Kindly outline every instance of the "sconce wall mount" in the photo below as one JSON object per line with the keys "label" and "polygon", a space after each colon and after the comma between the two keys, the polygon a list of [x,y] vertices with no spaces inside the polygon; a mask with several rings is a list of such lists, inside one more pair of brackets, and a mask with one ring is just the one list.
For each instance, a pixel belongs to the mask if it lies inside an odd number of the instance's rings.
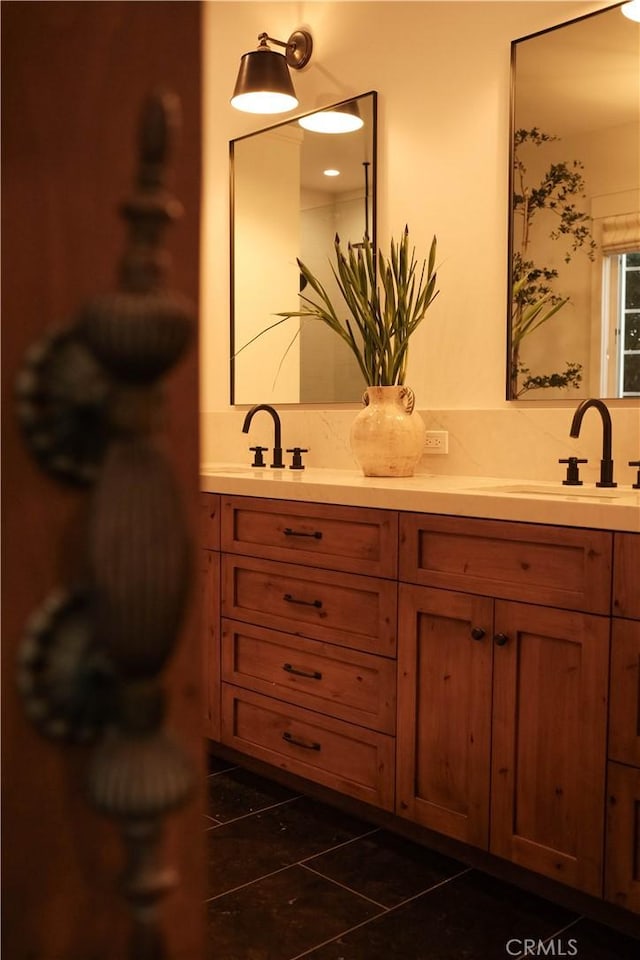
{"label": "sconce wall mount", "polygon": [[[270,37],[265,31],[258,36],[259,43],[258,48],[243,55],[231,102],[233,107],[244,112],[265,114],[285,112],[295,108],[298,104],[288,68],[300,70],[310,61],[313,48],[312,36],[306,31],[298,30],[292,33],[286,42]],[[271,49],[269,43],[282,47],[286,51],[282,54]]]}

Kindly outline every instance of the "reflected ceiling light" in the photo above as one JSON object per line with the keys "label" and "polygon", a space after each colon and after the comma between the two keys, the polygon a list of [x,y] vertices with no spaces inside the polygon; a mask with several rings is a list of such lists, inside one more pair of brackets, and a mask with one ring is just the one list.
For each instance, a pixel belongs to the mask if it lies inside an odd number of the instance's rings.
{"label": "reflected ceiling light", "polygon": [[[258,48],[243,55],[233,95],[230,102],[233,107],[244,112],[264,114],[279,113],[294,109],[298,104],[288,68],[301,69],[309,62],[312,51],[312,37],[308,32],[301,30],[293,33],[286,42],[277,40],[264,33],[260,34]],[[285,54],[276,53],[267,44],[272,43],[285,48]]]}
{"label": "reflected ceiling light", "polygon": [[627,18],[640,23],[640,0],[629,0],[631,1],[626,3],[621,7],[621,11]]}
{"label": "reflected ceiling light", "polygon": [[322,110],[301,118],[297,121],[303,128],[315,132],[329,134],[340,134],[354,131],[361,128],[364,124],[355,101],[351,101],[327,110]]}
{"label": "reflected ceiling light", "polygon": [[323,171],[323,174],[328,177],[335,177],[340,175],[340,171],[336,169],[327,169]]}

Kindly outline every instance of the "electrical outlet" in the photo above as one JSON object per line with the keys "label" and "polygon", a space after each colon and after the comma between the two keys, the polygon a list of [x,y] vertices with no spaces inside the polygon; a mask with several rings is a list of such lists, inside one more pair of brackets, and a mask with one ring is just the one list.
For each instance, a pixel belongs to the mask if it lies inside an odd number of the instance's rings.
{"label": "electrical outlet", "polygon": [[448,431],[426,431],[425,452],[428,454],[448,454]]}

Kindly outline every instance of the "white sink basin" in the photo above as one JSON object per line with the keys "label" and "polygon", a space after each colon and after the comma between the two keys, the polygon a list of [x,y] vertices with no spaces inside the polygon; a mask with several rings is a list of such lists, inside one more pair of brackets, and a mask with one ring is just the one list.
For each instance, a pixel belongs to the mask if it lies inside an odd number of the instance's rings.
{"label": "white sink basin", "polygon": [[627,487],[609,488],[601,488],[593,485],[575,486],[559,484],[532,483],[528,483],[476,488],[474,490],[483,490],[487,492],[536,496],[543,496],[577,498],[594,498],[605,501],[611,501],[623,499],[640,500],[640,492]]}

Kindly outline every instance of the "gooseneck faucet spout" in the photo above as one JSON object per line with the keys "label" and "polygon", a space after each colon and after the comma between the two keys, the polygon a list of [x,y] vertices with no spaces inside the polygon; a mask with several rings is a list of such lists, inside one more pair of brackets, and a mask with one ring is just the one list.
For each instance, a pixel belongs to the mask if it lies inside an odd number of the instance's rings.
{"label": "gooseneck faucet spout", "polygon": [[274,434],[273,461],[270,466],[273,468],[283,468],[284,466],[282,455],[281,430],[281,422],[277,411],[271,406],[267,404],[258,404],[250,408],[245,417],[242,432],[248,433],[253,417],[257,412],[262,410],[268,412],[272,417],[274,424]]}
{"label": "gooseneck faucet spout", "polygon": [[603,441],[600,476],[600,481],[596,483],[596,487],[616,487],[617,483],[613,481],[612,438],[612,425],[610,413],[606,405],[601,399],[591,398],[581,402],[575,411],[570,430],[570,436],[576,439],[579,435],[583,417],[587,409],[591,407],[597,409],[601,416],[603,429]]}

